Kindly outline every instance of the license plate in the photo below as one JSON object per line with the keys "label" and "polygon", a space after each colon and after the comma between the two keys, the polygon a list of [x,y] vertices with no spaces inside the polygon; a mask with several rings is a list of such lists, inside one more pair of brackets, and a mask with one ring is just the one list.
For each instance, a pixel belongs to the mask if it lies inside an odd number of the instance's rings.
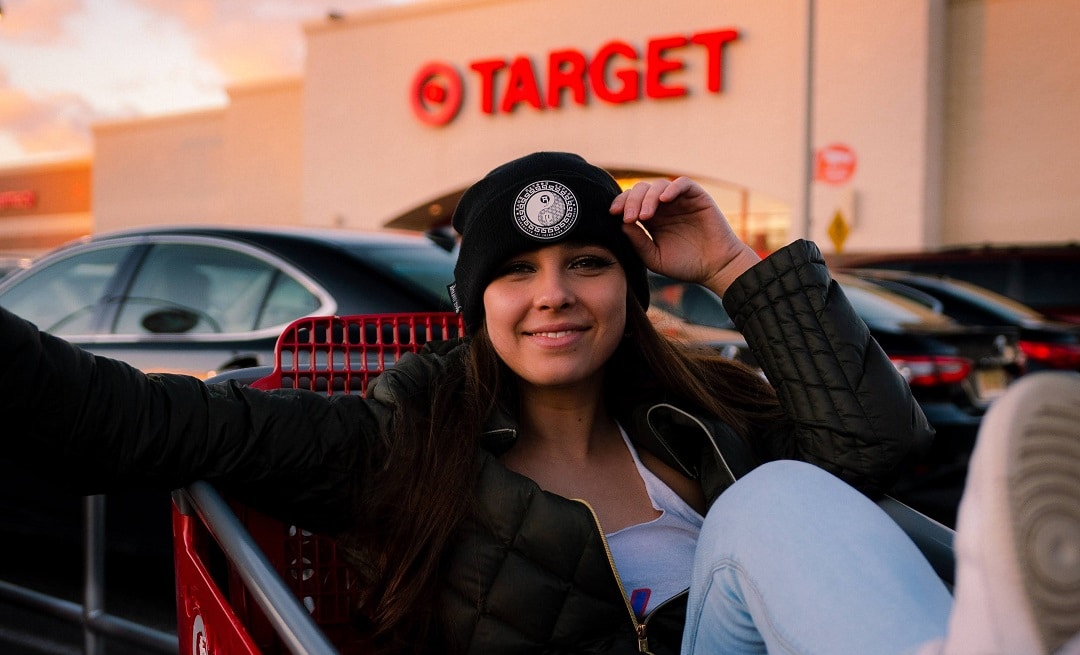
{"label": "license plate", "polygon": [[991,401],[1002,395],[1005,391],[1009,382],[1009,377],[1005,370],[1000,368],[994,368],[990,369],[979,369],[975,371],[974,376],[975,389],[977,397],[982,401]]}

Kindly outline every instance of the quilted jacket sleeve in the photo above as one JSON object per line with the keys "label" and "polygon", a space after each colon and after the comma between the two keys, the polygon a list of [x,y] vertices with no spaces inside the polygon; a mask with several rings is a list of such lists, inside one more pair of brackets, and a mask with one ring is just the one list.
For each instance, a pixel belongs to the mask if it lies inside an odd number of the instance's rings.
{"label": "quilted jacket sleeve", "polygon": [[765,436],[755,446],[764,459],[790,458],[812,462],[837,475],[869,495],[877,495],[889,488],[908,457],[928,447],[934,433],[907,385],[871,335],[830,274],[817,247],[809,241],[797,241],[776,252],[741,276],[728,290],[723,302],[775,389],[792,425]]}
{"label": "quilted jacket sleeve", "polygon": [[196,479],[206,479],[259,509],[274,509],[273,514],[317,531],[334,532],[349,520],[353,477],[368,440],[388,414],[375,402],[349,396],[331,398],[308,392],[261,392],[234,384],[208,385],[195,378],[176,375],[146,375],[121,362],[92,355],[47,334],[0,307],[0,415],[3,421],[0,454],[36,471],[57,485],[77,493],[99,493],[138,487],[173,489]]}

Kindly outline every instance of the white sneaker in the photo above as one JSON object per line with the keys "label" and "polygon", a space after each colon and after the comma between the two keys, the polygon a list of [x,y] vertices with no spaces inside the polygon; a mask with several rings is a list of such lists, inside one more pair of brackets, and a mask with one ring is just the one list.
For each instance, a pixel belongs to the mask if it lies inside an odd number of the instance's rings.
{"label": "white sneaker", "polygon": [[1049,372],[1025,375],[997,400],[983,419],[958,514],[956,542],[957,570],[955,601],[944,652],[950,655],[1047,655],[1059,650],[1080,632],[1080,374]]}

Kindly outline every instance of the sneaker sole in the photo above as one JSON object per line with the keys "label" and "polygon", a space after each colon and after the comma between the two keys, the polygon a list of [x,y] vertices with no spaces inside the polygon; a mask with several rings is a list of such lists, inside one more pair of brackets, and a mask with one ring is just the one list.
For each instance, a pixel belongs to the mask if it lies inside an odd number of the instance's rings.
{"label": "sneaker sole", "polygon": [[1045,652],[1052,653],[1080,632],[1080,374],[1046,374],[1032,377],[1017,399],[1019,403],[1012,425],[1007,474],[1014,544],[1022,579]]}

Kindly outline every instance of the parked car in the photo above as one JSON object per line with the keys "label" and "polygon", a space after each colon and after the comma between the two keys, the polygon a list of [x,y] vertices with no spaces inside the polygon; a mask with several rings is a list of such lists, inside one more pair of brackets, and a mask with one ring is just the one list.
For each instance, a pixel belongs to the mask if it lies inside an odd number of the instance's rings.
{"label": "parked car", "polygon": [[[963,424],[965,433],[973,431],[986,408],[1023,370],[1016,337],[1017,329],[1011,326],[965,326],[920,303],[853,275],[836,274],[836,278],[854,307],[898,370],[905,376],[927,413],[941,425]],[[691,325],[734,331],[735,325],[724,309],[721,298],[699,285],[685,283],[654,275],[650,277],[652,306],[664,310]],[[954,420],[958,413],[974,419]]]}
{"label": "parked car", "polygon": [[[899,499],[949,526],[955,525],[955,513],[966,475],[966,466],[981,419],[988,407],[1023,372],[1015,329],[963,325],[938,312],[872,282],[839,273],[834,276],[851,303],[892,362],[909,383],[914,396],[939,434],[930,453],[911,466],[893,492]],[[706,326],[735,329],[718,296],[699,286],[669,280],[661,284],[654,283],[653,302],[659,306],[674,305],[673,312],[688,322]]]}
{"label": "parked car", "polygon": [[40,329],[60,336],[91,351],[122,360],[146,371],[182,372],[204,377],[228,370],[271,363],[275,340],[285,325],[301,316],[317,314],[349,314],[450,309],[446,287],[452,280],[456,253],[419,234],[400,232],[358,232],[337,230],[188,227],[140,229],[96,236],[59,249],[0,282],[0,305],[36,323]]}
{"label": "parked car", "polygon": [[1054,320],[1018,302],[977,285],[943,276],[877,269],[854,269],[852,273],[861,278],[875,282],[935,309],[966,325],[1009,326],[1018,330],[1018,345],[1026,359],[1025,365],[1028,371],[1053,369],[1064,370],[1080,370],[1080,325]]}
{"label": "parked car", "polygon": [[940,428],[948,426],[947,432],[973,437],[983,414],[993,400],[1003,394],[1006,387],[1023,372],[1023,359],[1018,350],[1016,330],[1008,327],[965,326],[944,315],[878,285],[849,275],[837,274],[835,278],[890,359],[907,380],[931,422]]}
{"label": "parked car", "polygon": [[949,248],[935,251],[911,253],[895,253],[846,257],[840,262],[846,268],[880,268],[941,275],[973,283],[1018,301],[1052,318],[1080,323],[1080,242],[1056,245],[1002,246],[980,246]]}

